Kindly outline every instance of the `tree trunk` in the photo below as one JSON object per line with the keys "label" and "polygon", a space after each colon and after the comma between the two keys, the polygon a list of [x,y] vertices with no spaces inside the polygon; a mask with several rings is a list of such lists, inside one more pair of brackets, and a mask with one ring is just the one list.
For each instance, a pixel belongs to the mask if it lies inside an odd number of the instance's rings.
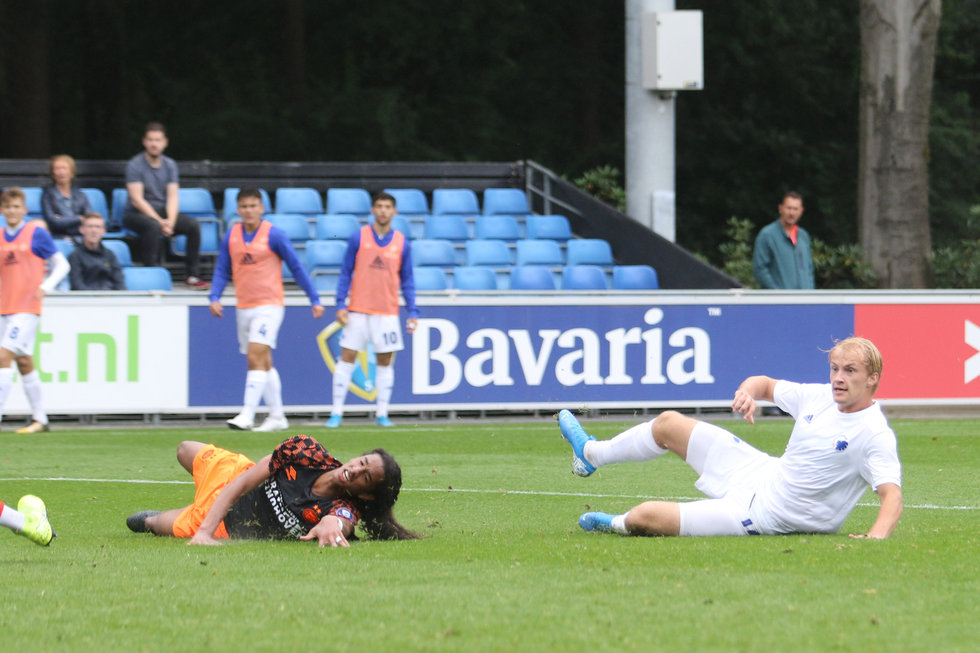
{"label": "tree trunk", "polygon": [[931,95],[936,44],[941,12],[941,0],[860,0],[861,36],[861,64],[858,202],[860,241],[883,288],[925,288],[928,276],[928,256],[931,250],[929,225],[928,140]]}

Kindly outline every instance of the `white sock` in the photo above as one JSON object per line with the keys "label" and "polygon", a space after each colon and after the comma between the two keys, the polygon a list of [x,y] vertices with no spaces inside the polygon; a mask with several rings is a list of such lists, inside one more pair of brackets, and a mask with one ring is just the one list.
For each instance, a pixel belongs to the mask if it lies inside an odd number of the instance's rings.
{"label": "white sock", "polygon": [[2,420],[3,408],[13,385],[14,371],[10,366],[5,368],[0,368],[0,420]]}
{"label": "white sock", "polygon": [[263,398],[269,410],[270,417],[284,417],[284,413],[281,390],[282,392],[281,379],[276,367],[272,367],[267,373],[267,379],[263,394]]}
{"label": "white sock", "polygon": [[267,384],[268,376],[268,372],[264,370],[248,370],[246,377],[246,381],[244,393],[242,414],[246,416],[251,420],[254,420],[255,413]]}
{"label": "white sock", "polygon": [[625,535],[629,534],[626,524],[627,513],[615,516],[611,521],[612,531],[618,534]]}
{"label": "white sock", "polygon": [[348,363],[340,360],[336,365],[333,375],[333,403],[331,415],[343,415],[345,400],[351,379],[356,363],[354,362]]}
{"label": "white sock", "polygon": [[387,417],[390,400],[393,391],[394,381],[394,372],[393,365],[376,367],[376,382],[377,398],[376,413],[377,417]]}
{"label": "white sock", "polygon": [[641,462],[658,457],[669,451],[658,446],[654,440],[652,433],[653,420],[632,427],[609,440],[597,440],[586,443],[583,452],[588,462],[597,467],[608,464],[624,462]]}
{"label": "white sock", "polygon": [[22,377],[23,386],[30,405],[32,409],[32,419],[42,424],[48,424],[48,419],[43,407],[41,381],[39,373],[36,369]]}
{"label": "white sock", "polygon": [[20,532],[23,528],[25,521],[25,516],[21,513],[13,508],[0,502],[0,525],[10,528],[15,532]]}

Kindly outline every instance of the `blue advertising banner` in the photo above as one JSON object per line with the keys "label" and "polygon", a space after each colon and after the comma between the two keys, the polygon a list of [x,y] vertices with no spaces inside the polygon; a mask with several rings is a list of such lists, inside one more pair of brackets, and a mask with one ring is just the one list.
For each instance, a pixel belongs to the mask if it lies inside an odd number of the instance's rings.
{"label": "blue advertising banner", "polygon": [[[810,382],[827,380],[826,349],[854,332],[854,306],[849,304],[669,305],[522,305],[425,305],[416,333],[406,338],[406,350],[396,355],[394,407],[499,408],[552,404],[587,403],[591,405],[725,404],[746,375],[759,374]],[[332,365],[339,356],[337,324],[313,320],[308,307],[288,306],[274,359],[283,381],[284,402],[291,406],[329,406]],[[240,406],[246,363],[238,348],[233,307],[219,321],[204,307],[189,307],[190,406]],[[373,403],[373,352],[362,355],[347,402],[351,407]]]}

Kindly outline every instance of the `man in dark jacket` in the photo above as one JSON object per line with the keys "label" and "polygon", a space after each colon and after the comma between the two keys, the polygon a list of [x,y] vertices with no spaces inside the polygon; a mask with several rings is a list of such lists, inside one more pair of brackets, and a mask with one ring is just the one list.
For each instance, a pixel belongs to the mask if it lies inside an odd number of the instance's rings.
{"label": "man in dark jacket", "polygon": [[106,230],[103,216],[98,213],[89,213],[83,216],[80,228],[82,243],[69,255],[69,262],[72,267],[70,274],[71,290],[126,290],[125,283],[121,267],[114,253],[103,245],[101,241]]}

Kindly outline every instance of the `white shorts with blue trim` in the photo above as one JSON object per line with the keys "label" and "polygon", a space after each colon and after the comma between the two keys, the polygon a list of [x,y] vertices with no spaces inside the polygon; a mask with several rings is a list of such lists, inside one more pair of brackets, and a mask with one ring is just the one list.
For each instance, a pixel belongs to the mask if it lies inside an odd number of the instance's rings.
{"label": "white shorts with blue trim", "polygon": [[376,353],[385,353],[401,351],[404,347],[400,321],[398,315],[383,315],[348,312],[349,320],[343,328],[339,341],[340,347],[355,351],[365,351],[367,346],[370,341]]}
{"label": "white shorts with blue trim", "polygon": [[3,335],[0,341],[0,347],[12,352],[18,357],[33,355],[36,337],[41,316],[31,313],[15,313],[0,317],[0,331]]}
{"label": "white shorts with blue trim", "polygon": [[269,346],[272,349],[276,349],[278,334],[284,318],[284,307],[276,305],[262,305],[255,307],[236,309],[236,316],[240,353],[246,354],[250,342]]}

